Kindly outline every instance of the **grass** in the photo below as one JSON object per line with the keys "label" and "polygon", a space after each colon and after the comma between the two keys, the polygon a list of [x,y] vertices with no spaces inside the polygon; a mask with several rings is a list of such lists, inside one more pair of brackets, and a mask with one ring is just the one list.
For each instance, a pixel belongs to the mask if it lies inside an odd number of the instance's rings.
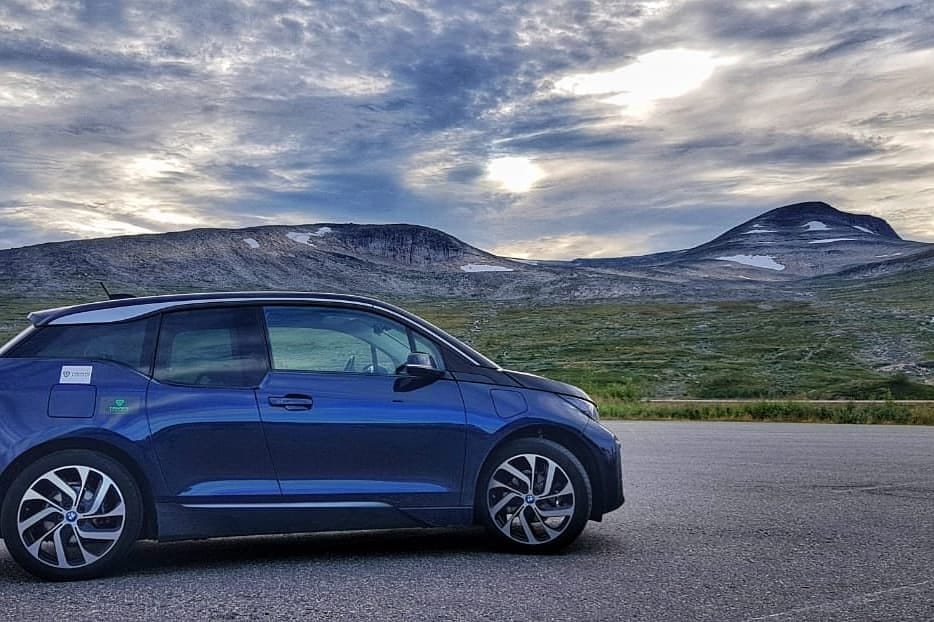
{"label": "grass", "polygon": [[537,307],[449,304],[425,306],[416,310],[476,346],[504,366],[539,373],[582,386],[601,400],[688,397],[694,398],[811,399],[934,399],[934,387],[902,373],[879,371],[881,363],[921,361],[931,349],[933,333],[919,330],[917,319],[895,313],[866,313],[859,309],[798,302],[778,303],[726,302],[722,303],[617,303]]}
{"label": "grass", "polygon": [[840,423],[857,424],[934,425],[934,404],[899,403],[895,401],[867,404],[863,403],[841,402],[837,404],[798,402],[774,402],[682,404],[676,403],[604,401],[601,407],[601,416],[609,419],[735,421]]}
{"label": "grass", "polygon": [[[808,301],[614,302],[567,305],[509,305],[490,303],[433,302],[415,305],[416,311],[469,342],[502,365],[553,377],[581,386],[595,398],[606,417],[642,419],[673,419],[801,421],[934,424],[934,406],[898,404],[897,400],[934,400],[934,270],[921,273],[841,286],[816,286]],[[762,401],[755,404],[657,404],[647,398],[749,399]],[[842,405],[802,404],[788,400],[842,400]],[[854,400],[888,400],[886,404],[850,404]]]}
{"label": "grass", "polygon": [[[933,406],[899,404],[897,400],[934,400],[934,272],[848,285],[816,286],[807,300],[668,302],[638,300],[556,305],[452,301],[399,302],[470,343],[505,367],[537,373],[579,385],[595,397],[604,416],[639,419],[670,419],[802,421],[934,424]],[[6,339],[26,325],[25,314],[32,309],[75,303],[80,300],[0,300],[0,339]],[[661,404],[645,401],[650,398],[747,399],[762,400],[755,404]],[[884,404],[800,404],[789,400],[889,400]]]}

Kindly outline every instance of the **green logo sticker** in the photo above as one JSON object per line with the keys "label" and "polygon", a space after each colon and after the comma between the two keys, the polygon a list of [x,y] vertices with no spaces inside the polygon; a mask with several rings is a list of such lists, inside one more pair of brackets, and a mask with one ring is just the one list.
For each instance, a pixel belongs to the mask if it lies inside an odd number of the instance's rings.
{"label": "green logo sticker", "polygon": [[112,403],[109,407],[109,412],[112,414],[129,414],[129,407],[126,399],[114,399]]}

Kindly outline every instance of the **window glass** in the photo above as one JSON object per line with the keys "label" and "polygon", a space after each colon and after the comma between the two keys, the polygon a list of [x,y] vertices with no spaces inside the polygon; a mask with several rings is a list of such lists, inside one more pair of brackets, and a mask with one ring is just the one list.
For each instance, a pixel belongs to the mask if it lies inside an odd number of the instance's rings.
{"label": "window glass", "polygon": [[404,364],[409,353],[418,350],[430,354],[439,368],[443,368],[443,360],[437,346],[396,321],[374,314],[348,309],[321,307],[280,306],[266,308],[265,313],[273,368],[282,370],[361,373],[394,375],[398,367]]}
{"label": "window glass", "polygon": [[42,327],[28,339],[17,346],[8,356],[23,357],[69,359],[105,360],[126,365],[148,375],[150,370],[157,317],[119,323],[86,325],[56,325]]}
{"label": "window glass", "polygon": [[250,387],[260,384],[266,370],[266,357],[257,308],[229,308],[201,309],[168,313],[163,316],[156,359],[155,376],[158,380],[175,384],[214,387]]}
{"label": "window glass", "polygon": [[431,358],[433,366],[439,369],[444,369],[441,353],[436,345],[419,334],[413,333],[413,336],[415,351],[428,354]]}

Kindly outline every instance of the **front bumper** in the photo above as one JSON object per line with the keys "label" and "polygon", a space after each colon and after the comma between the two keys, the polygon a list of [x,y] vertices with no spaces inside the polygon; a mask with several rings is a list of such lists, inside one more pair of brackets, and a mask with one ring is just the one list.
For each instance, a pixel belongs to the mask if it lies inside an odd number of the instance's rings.
{"label": "front bumper", "polygon": [[603,515],[621,507],[624,503],[623,480],[622,451],[619,439],[606,428],[592,420],[585,429],[585,433],[598,450],[598,480],[594,482],[596,490],[599,496],[595,501],[591,518],[599,521]]}

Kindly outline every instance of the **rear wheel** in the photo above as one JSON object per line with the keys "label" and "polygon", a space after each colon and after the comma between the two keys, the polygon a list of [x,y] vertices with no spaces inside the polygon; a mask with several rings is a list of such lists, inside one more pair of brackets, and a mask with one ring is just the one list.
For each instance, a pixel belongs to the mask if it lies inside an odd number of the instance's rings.
{"label": "rear wheel", "polygon": [[592,489],[585,469],[573,453],[560,444],[540,438],[527,438],[513,441],[494,451],[481,474],[478,493],[478,508],[483,523],[494,538],[513,549],[530,552],[553,552],[565,547],[578,537],[588,521],[592,503]]}
{"label": "rear wheel", "polygon": [[91,578],[107,573],[124,558],[139,535],[142,523],[143,505],[138,485],[122,465],[106,455],[86,450],[65,450],[48,455],[31,464],[13,481],[7,494],[0,515],[0,525],[8,551],[27,571],[39,577],[52,580],[70,580]]}

